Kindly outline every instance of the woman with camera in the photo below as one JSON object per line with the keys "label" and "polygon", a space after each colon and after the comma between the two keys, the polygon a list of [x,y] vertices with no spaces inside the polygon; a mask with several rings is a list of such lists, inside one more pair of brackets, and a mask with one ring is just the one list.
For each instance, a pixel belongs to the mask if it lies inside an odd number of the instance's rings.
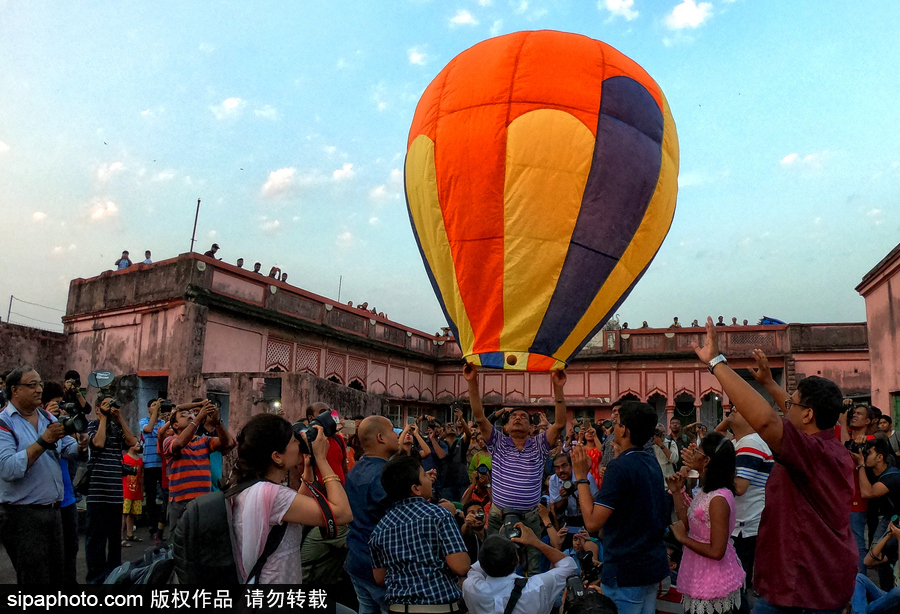
{"label": "woman with camera", "polygon": [[673,498],[675,508],[679,521],[671,526],[672,534],[685,547],[679,571],[677,589],[683,596],[685,614],[725,613],[737,610],[741,602],[741,591],[745,574],[730,539],[736,523],[735,491],[736,453],[732,443],[720,433],[714,432],[705,437],[698,448],[684,452],[686,466],[699,471],[701,488],[688,507],[686,494],[683,490],[685,479],[684,473],[675,473],[666,480]]}
{"label": "woman with camera", "polygon": [[[259,414],[252,417],[238,434],[238,459],[231,485],[255,482],[233,498],[233,520],[238,556],[238,566],[242,581],[246,582],[265,546],[270,532],[279,525],[286,524],[282,538],[259,572],[254,582],[262,584],[277,583],[298,584],[302,581],[301,559],[302,525],[325,527],[328,508],[335,524],[344,525],[353,520],[347,497],[338,477],[327,461],[329,441],[318,424],[313,426],[317,433],[310,447],[306,434],[296,434],[287,420],[275,414]],[[301,450],[300,436],[304,438],[303,448],[310,450],[322,476],[322,483],[326,491],[320,503],[310,490],[309,484],[313,479],[313,464]],[[283,485],[294,471],[303,474],[303,484],[298,492]]]}

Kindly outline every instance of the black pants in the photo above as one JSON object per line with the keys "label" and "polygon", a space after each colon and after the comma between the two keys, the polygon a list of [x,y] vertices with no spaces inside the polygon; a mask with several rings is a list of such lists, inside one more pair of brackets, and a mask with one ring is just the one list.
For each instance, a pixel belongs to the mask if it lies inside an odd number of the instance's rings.
{"label": "black pants", "polygon": [[3,504],[0,513],[3,517],[2,530],[2,541],[15,570],[18,585],[54,585],[61,586],[65,583],[62,571],[64,565],[63,544],[63,529],[59,507],[53,508],[46,506],[11,505]]}
{"label": "black pants", "polygon": [[123,509],[123,503],[95,503],[87,502],[87,530],[85,550],[86,554],[87,570],[86,583],[91,584],[101,584],[110,572],[121,564],[121,532]]}
{"label": "black pants", "polygon": [[76,504],[74,504],[60,508],[63,535],[64,551],[64,583],[67,585],[77,585],[76,559],[79,545],[78,522]]}
{"label": "black pants", "polygon": [[747,592],[752,585],[755,557],[755,551],[757,540],[757,536],[747,537],[741,536],[733,537],[733,541],[736,553],[747,576],[745,587],[741,592],[741,605],[738,612],[742,614],[749,614],[750,608],[747,596]]}
{"label": "black pants", "polygon": [[144,512],[149,524],[151,533],[154,533],[157,529],[159,521],[165,521],[160,515],[160,506],[157,505],[157,495],[162,492],[161,485],[162,470],[161,467],[153,467],[149,468],[145,467],[143,471],[143,489],[146,503],[144,507]]}

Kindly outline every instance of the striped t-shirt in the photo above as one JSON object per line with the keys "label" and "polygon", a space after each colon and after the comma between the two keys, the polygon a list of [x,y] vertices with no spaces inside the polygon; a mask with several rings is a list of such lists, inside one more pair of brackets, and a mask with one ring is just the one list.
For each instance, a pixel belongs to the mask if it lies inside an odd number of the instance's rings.
{"label": "striped t-shirt", "polygon": [[108,503],[122,505],[123,501],[122,463],[123,443],[124,436],[121,427],[109,417],[107,421],[105,443],[103,448],[94,448],[93,441],[99,429],[99,420],[91,421],[88,426],[87,434],[91,443],[90,451],[93,468],[91,473],[87,503]]}
{"label": "striped t-shirt", "polygon": [[736,477],[745,479],[749,481],[749,486],[745,494],[735,498],[736,506],[736,523],[732,536],[752,537],[758,534],[758,529],[761,516],[765,503],[765,487],[770,473],[774,466],[774,460],[770,449],[757,432],[743,437],[735,442],[736,454]]}
{"label": "striped t-shirt", "polygon": [[193,437],[187,445],[177,454],[173,453],[172,449],[176,436],[167,437],[163,445],[166,463],[170,501],[176,502],[189,501],[211,491],[210,453],[221,448],[220,438],[205,435]]}
{"label": "striped t-shirt", "polygon": [[492,503],[499,509],[510,508],[518,510],[528,510],[536,506],[540,502],[541,490],[545,464],[550,454],[550,449],[544,432],[527,439],[522,450],[518,449],[510,437],[504,434],[498,428],[492,428],[492,432],[487,444],[492,460]]}

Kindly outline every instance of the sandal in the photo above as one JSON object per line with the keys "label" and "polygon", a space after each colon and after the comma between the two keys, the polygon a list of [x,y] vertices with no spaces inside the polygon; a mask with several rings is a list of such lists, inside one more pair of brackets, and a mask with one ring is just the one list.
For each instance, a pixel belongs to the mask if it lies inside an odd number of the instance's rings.
{"label": "sandal", "polygon": [[142,542],[142,539],[139,538],[133,535],[129,536],[126,535],[125,540],[129,542]]}
{"label": "sandal", "polygon": [[131,542],[130,544],[127,540],[123,540],[121,544],[123,548],[124,547],[131,547]]}

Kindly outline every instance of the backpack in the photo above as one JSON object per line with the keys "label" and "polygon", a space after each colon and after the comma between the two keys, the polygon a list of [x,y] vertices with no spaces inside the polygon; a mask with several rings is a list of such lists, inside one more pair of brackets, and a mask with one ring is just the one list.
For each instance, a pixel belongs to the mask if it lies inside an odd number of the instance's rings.
{"label": "backpack", "polygon": [[134,562],[127,562],[113,570],[105,580],[103,584],[120,585],[168,585],[174,566],[173,552],[171,547],[157,549],[144,555],[141,560]]}
{"label": "backpack", "polygon": [[[173,531],[173,552],[175,573],[180,584],[198,584],[219,586],[241,584],[236,562],[236,546],[233,539],[230,499],[258,482],[254,480],[234,486],[225,491],[218,491],[205,494],[190,501]],[[257,579],[268,558],[279,546],[288,526],[283,523],[271,529],[262,553],[248,576],[248,585]]]}

